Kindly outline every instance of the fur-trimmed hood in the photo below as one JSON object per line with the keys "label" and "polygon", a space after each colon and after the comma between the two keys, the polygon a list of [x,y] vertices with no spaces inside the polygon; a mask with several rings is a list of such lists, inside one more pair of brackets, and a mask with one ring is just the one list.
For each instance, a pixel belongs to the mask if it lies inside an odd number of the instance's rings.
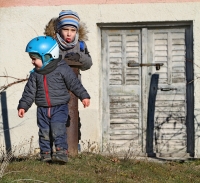
{"label": "fur-trimmed hood", "polygon": [[[50,36],[55,38],[56,34],[56,27],[57,19],[59,19],[55,17],[51,19],[46,26],[44,30],[45,30],[44,33],[46,36]],[[87,34],[88,32],[86,24],[82,22],[80,22],[79,29],[79,40],[82,41],[87,41],[88,39]]]}

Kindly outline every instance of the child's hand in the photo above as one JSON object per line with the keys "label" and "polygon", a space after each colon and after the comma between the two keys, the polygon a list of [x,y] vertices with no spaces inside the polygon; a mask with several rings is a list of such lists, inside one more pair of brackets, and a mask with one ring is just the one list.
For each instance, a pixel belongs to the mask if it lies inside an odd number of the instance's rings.
{"label": "child's hand", "polygon": [[65,56],[65,58],[67,58],[69,60],[76,61],[74,62],[79,62],[80,56],[78,53],[70,52],[71,53],[67,53]]}
{"label": "child's hand", "polygon": [[25,113],[25,110],[23,109],[19,109],[18,112],[18,116],[21,118],[23,118]]}
{"label": "child's hand", "polygon": [[84,108],[89,107],[90,103],[90,99],[86,99],[88,98],[82,100],[82,105],[83,103]]}

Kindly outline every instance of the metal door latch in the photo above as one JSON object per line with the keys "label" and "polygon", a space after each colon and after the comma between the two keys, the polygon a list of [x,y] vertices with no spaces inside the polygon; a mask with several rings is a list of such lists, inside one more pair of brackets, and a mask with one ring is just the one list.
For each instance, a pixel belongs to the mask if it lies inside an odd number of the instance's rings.
{"label": "metal door latch", "polygon": [[158,88],[157,90],[165,91],[176,90],[178,89],[176,88]]}
{"label": "metal door latch", "polygon": [[161,66],[165,65],[162,63],[151,63],[141,64],[133,62],[129,62],[128,65],[128,67],[140,67],[147,66],[147,67],[151,66],[155,66],[156,68],[156,70],[160,70],[160,66]]}

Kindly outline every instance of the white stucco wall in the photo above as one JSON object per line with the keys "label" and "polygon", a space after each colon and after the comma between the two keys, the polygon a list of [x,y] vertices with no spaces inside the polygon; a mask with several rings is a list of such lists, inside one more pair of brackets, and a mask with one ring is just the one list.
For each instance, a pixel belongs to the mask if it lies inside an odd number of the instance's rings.
{"label": "white stucco wall", "polygon": [[[82,73],[82,80],[83,84],[91,95],[91,107],[84,109],[80,102],[79,105],[82,127],[81,129],[83,141],[88,140],[101,143],[101,90],[105,89],[101,85],[101,80],[102,76],[101,69],[101,39],[100,30],[95,23],[108,23],[137,22],[166,21],[179,21],[192,20],[194,24],[194,74],[195,78],[199,76],[200,72],[198,65],[200,66],[200,10],[200,3],[195,3],[158,3],[146,4],[96,5],[78,5],[35,7],[18,7],[0,8],[0,25],[1,29],[0,34],[0,76],[6,74],[18,78],[25,78],[29,73],[32,68],[31,62],[28,56],[24,51],[27,43],[32,38],[43,34],[45,26],[52,17],[57,17],[59,12],[64,9],[70,9],[77,11],[82,21],[86,23],[89,31],[87,45],[93,60],[93,65],[91,69]],[[34,105],[30,108],[25,117],[21,120],[17,115],[17,111],[16,109],[24,87],[25,83],[21,83],[11,87],[6,90],[7,94],[7,99],[10,131],[11,135],[12,145],[18,145],[23,142],[29,145],[28,139],[29,141],[32,135],[34,138],[33,148],[38,147],[38,141],[36,119],[36,106]],[[197,126],[200,124],[200,96],[199,92],[200,88],[200,80],[196,79],[194,84],[195,88],[195,121],[196,127],[195,131],[199,130],[196,135],[200,134],[200,127]],[[195,135],[195,149],[196,157],[200,157],[200,143]],[[0,143],[4,144],[3,133],[0,126]],[[0,78],[0,86],[6,84],[6,78]],[[2,125],[2,120],[0,117],[0,125]],[[12,79],[8,79],[8,82],[12,82]]]}

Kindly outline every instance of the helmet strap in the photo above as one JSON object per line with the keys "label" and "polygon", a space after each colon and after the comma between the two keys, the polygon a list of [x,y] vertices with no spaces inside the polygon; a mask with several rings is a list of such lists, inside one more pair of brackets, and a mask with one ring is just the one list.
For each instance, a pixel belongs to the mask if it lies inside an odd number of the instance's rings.
{"label": "helmet strap", "polygon": [[44,62],[43,61],[43,66],[38,70],[41,70],[53,60],[53,58],[50,58],[50,59]]}

